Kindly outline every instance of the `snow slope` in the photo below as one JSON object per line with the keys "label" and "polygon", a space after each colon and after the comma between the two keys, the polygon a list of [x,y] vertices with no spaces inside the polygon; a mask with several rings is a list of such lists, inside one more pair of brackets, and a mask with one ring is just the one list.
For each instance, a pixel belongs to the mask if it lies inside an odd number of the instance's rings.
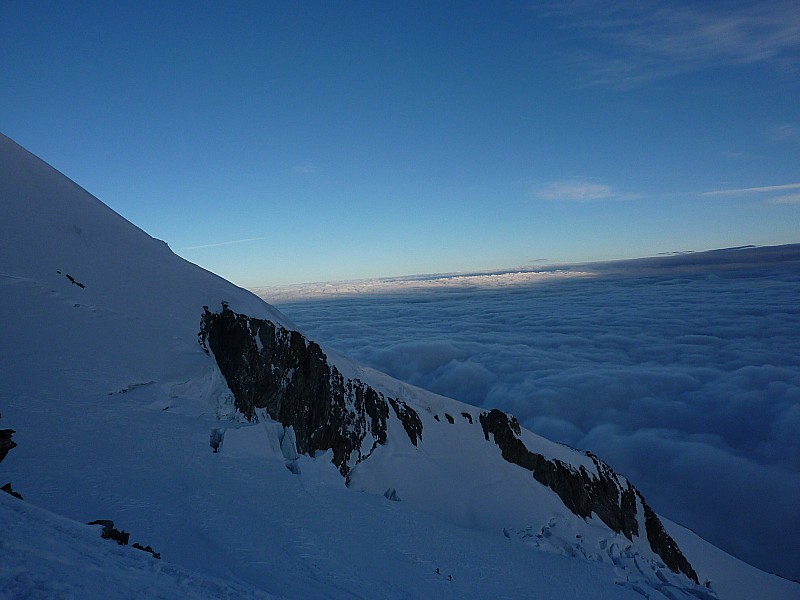
{"label": "snow slope", "polygon": [[[112,586],[117,597],[200,597],[375,598],[440,597],[464,598],[689,597],[748,598],[735,583],[742,563],[702,559],[720,552],[704,542],[689,538],[700,581],[713,580],[710,590],[668,571],[647,546],[612,532],[595,517],[584,521],[571,513],[553,492],[532,480],[530,473],[501,459],[499,447],[483,438],[478,409],[416,389],[329,353],[328,357],[347,377],[357,377],[416,408],[424,424],[423,441],[413,447],[398,420],[390,416],[388,442],[353,470],[349,489],[327,454],[296,457],[292,433],[273,421],[247,422],[235,411],[232,395],[215,362],[197,342],[203,306],[218,308],[224,302],[234,311],[294,328],[287,318],[255,296],[175,256],[166,245],[131,225],[70,180],[0,135],[0,293],[4,314],[0,327],[0,428],[12,428],[17,446],[0,465],[0,480],[11,481],[26,499],[0,498],[0,542],[4,559],[0,572],[0,592],[15,597],[106,597]],[[111,518],[135,540],[162,553],[158,565],[146,554],[99,539],[96,530],[80,523]],[[592,471],[596,466],[584,455],[525,431],[520,436],[529,449]],[[763,598],[800,598],[800,586],[753,570]],[[213,436],[222,436],[220,452],[211,452]],[[391,487],[399,503],[382,495]]]}
{"label": "snow slope", "polygon": [[64,518],[0,493],[0,521],[4,524],[1,544],[3,560],[0,564],[0,581],[3,585],[0,598],[103,598],[108,600],[138,597],[154,599],[184,598],[198,600],[246,597],[266,600],[279,598],[242,584],[213,578],[156,560],[148,554],[102,540],[95,529]]}

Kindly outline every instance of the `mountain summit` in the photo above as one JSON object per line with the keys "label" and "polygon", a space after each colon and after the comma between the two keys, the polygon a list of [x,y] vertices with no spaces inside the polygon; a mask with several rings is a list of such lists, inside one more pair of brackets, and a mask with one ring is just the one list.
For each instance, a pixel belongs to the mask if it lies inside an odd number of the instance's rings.
{"label": "mountain summit", "polygon": [[[0,288],[5,314],[0,352],[2,429],[7,433],[0,473],[24,498],[0,497],[4,565],[0,567],[0,589],[15,597],[79,594],[83,597],[133,597],[145,590],[171,598],[184,580],[194,597],[381,598],[432,597],[695,598],[800,597],[800,587],[742,564],[684,529],[659,517],[632,483],[593,454],[553,443],[522,428],[513,416],[497,410],[486,411],[415,388],[358,365],[309,339],[284,315],[250,293],[174,255],[167,245],[138,229],[74,183],[5,137],[0,135]],[[102,540],[87,523],[100,520],[104,534],[120,527],[143,553]],[[106,569],[115,576],[95,577],[93,571]]]}

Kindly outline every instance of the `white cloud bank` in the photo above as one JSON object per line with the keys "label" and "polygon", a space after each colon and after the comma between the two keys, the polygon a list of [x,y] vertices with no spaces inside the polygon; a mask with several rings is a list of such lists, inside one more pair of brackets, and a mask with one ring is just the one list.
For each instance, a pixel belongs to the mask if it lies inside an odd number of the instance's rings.
{"label": "white cloud bank", "polygon": [[366,294],[381,295],[453,289],[460,291],[467,289],[491,289],[517,287],[549,280],[574,278],[590,276],[591,273],[579,270],[550,269],[538,271],[521,270],[496,273],[466,273],[380,278],[297,284],[281,286],[251,288],[254,292],[273,304],[284,302],[294,302],[304,299],[337,298]]}
{"label": "white cloud bank", "polygon": [[800,513],[795,505],[800,494],[800,310],[796,297],[800,282],[800,246],[679,255],[596,267],[599,277],[541,279],[513,287],[437,287],[287,304],[279,306],[312,337],[363,362],[412,383],[483,407],[498,407],[515,413],[528,428],[570,445],[593,450],[633,480],[659,512],[690,527],[714,543],[759,567],[800,579]]}

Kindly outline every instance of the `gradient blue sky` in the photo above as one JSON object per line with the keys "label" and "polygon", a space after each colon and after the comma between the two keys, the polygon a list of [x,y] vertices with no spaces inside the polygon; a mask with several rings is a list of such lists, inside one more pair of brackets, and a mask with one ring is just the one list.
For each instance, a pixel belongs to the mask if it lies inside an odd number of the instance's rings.
{"label": "gradient blue sky", "polygon": [[4,2],[0,7],[0,130],[54,166],[186,258],[245,286],[433,272],[463,271],[637,256],[747,244],[800,242],[800,5],[795,2],[232,2],[75,2]]}

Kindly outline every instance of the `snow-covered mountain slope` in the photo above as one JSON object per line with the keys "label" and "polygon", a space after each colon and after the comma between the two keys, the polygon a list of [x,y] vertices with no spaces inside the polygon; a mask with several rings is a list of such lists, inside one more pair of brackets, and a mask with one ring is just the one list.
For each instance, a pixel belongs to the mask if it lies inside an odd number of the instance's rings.
{"label": "snow-covered mountain slope", "polygon": [[[65,595],[84,589],[83,597],[103,597],[108,579],[89,576],[96,566],[105,568],[101,543],[109,547],[108,567],[134,589],[139,575],[163,574],[163,598],[179,585],[220,590],[250,590],[291,598],[510,597],[669,597],[736,598],[739,563],[671,525],[666,528],[631,484],[592,455],[555,444],[522,429],[506,413],[479,409],[408,386],[328,352],[304,336],[280,313],[255,296],[187,262],[7,138],[0,136],[0,294],[4,310],[0,340],[0,428],[14,429],[14,447],[0,466],[0,475],[32,505],[78,523],[68,523],[33,507],[20,508],[10,496],[0,503],[0,523],[25,522],[0,534],[3,554],[15,557],[0,572],[0,587],[22,597],[59,588],[56,564],[80,564],[64,583]],[[146,554],[101,540],[89,543],[96,530],[77,524],[108,518],[162,555],[159,566],[138,568]],[[763,598],[800,597],[800,586],[756,571]],[[691,556],[681,551],[679,539],[690,539]]]}

